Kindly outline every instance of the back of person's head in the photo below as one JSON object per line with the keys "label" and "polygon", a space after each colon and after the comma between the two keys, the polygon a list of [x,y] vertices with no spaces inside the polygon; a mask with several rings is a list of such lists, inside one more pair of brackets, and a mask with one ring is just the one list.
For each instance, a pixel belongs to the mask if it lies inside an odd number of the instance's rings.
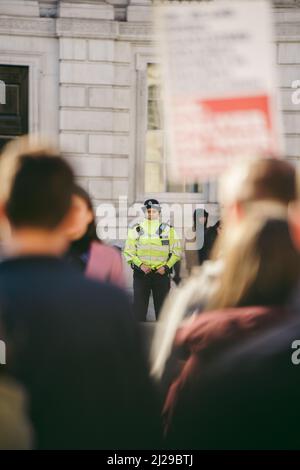
{"label": "back of person's head", "polygon": [[[89,213],[88,215],[91,215],[92,220],[86,225],[86,230],[84,234],[79,238],[75,238],[75,243],[79,246],[81,241],[83,242],[84,250],[88,244],[92,242],[92,241],[96,241],[101,242],[97,234],[96,225],[96,221],[95,217],[94,210],[91,199],[87,191],[79,185],[75,184],[73,190],[73,196],[77,197],[81,201],[85,204],[85,211]],[[83,222],[85,223],[85,219]]]}
{"label": "back of person's head", "polygon": [[5,147],[0,159],[0,204],[12,227],[16,229],[27,227],[39,229],[53,230],[61,223],[71,208],[71,201],[74,184],[74,177],[71,169],[61,156],[58,151],[47,146],[38,137],[26,136],[10,143]]}
{"label": "back of person's head", "polygon": [[223,249],[222,258],[224,262],[224,270],[220,278],[217,291],[208,306],[208,310],[220,308],[257,305],[272,306],[285,304],[296,285],[300,275],[300,256],[292,242],[286,217],[282,213],[275,216],[275,210],[272,218],[262,216],[254,210],[232,232],[231,239]]}
{"label": "back of person's head", "polygon": [[196,229],[197,225],[198,224],[199,224],[200,219],[203,219],[202,225],[203,224],[205,228],[207,225],[209,213],[204,209],[202,208],[198,208],[194,210],[193,215],[193,226],[194,230]]}
{"label": "back of person's head", "polygon": [[263,158],[250,161],[240,165],[231,170],[224,175],[221,181],[220,188],[220,196],[221,202],[226,208],[235,203],[239,203],[246,207],[252,203],[264,201],[273,201],[287,206],[292,201],[296,199],[297,190],[296,177],[296,170],[294,166],[287,161],[273,158]]}
{"label": "back of person's head", "polygon": [[91,199],[87,191],[81,186],[77,184],[75,184],[73,188],[73,195],[77,196],[78,197],[84,201],[89,210],[93,211],[93,207]]}

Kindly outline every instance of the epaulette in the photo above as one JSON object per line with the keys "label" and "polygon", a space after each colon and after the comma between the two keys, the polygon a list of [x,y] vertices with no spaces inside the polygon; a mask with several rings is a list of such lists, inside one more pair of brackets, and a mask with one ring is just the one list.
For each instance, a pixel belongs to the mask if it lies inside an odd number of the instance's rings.
{"label": "epaulette", "polygon": [[132,229],[136,229],[141,226],[140,225],[140,224],[135,222],[131,222],[129,225],[129,228]]}
{"label": "epaulette", "polygon": [[161,222],[160,227],[163,232],[165,229],[172,227],[167,223],[162,223]]}
{"label": "epaulette", "polygon": [[135,223],[129,228],[132,230],[137,234],[135,235],[137,238],[138,240],[143,234],[144,236],[144,231],[140,224],[141,223]]}

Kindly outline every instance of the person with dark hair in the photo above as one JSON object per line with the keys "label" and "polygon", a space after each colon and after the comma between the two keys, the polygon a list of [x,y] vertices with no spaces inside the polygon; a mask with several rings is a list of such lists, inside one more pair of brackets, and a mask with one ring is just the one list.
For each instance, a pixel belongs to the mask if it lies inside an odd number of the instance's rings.
{"label": "person with dark hair", "polygon": [[180,260],[176,262],[172,269],[172,273],[171,278],[175,284],[175,285],[179,285],[181,281],[181,273],[180,275],[181,267],[181,262]]}
{"label": "person with dark hair", "polygon": [[185,241],[185,253],[186,269],[189,275],[193,269],[193,268],[200,265],[207,259],[205,243],[206,239],[208,218],[209,214],[206,210],[201,208],[196,208],[193,213],[193,225]]}
{"label": "person with dark hair", "polygon": [[87,192],[76,184],[74,187],[72,200],[74,213],[76,220],[69,234],[71,242],[71,244],[66,258],[79,267],[79,269],[85,273],[87,277],[97,280],[111,282],[119,286],[124,288],[125,284],[121,254],[117,249],[102,242],[97,235],[94,212],[91,200]]}
{"label": "person with dark hair", "polygon": [[206,234],[204,245],[204,250],[205,256],[203,257],[203,261],[204,261],[211,258],[217,239],[221,231],[221,222],[219,219],[215,224],[207,229]]}
{"label": "person with dark hair", "polygon": [[205,246],[206,238],[208,227],[207,228],[209,213],[204,209],[196,209],[194,212],[194,227],[197,235],[196,236],[199,241],[197,242],[198,246],[198,264],[201,265],[207,258],[206,250]]}
{"label": "person with dark hair", "polygon": [[27,390],[30,403],[30,418],[34,428],[35,446],[39,449],[136,449],[157,447],[159,438],[159,422],[155,396],[140,343],[137,326],[132,313],[129,300],[122,290],[109,284],[96,282],[86,278],[61,257],[68,247],[68,233],[74,225],[74,209],[71,204],[74,187],[74,173],[57,151],[50,150],[28,138],[23,138],[8,145],[0,159],[0,226],[9,224],[10,232],[6,239],[7,259],[0,264],[0,327],[7,349],[5,372],[23,385]]}

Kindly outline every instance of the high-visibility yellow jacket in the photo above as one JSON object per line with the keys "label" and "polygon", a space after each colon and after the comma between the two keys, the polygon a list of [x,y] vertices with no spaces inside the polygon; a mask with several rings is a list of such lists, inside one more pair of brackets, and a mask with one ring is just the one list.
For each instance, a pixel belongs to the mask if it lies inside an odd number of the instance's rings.
{"label": "high-visibility yellow jacket", "polygon": [[152,220],[144,219],[141,223],[136,225],[129,229],[126,243],[124,251],[124,256],[128,263],[133,264],[139,267],[142,263],[148,266],[152,269],[157,269],[162,266],[166,266],[170,269],[180,258],[181,254],[181,244],[173,227],[168,224],[161,223],[159,220]]}

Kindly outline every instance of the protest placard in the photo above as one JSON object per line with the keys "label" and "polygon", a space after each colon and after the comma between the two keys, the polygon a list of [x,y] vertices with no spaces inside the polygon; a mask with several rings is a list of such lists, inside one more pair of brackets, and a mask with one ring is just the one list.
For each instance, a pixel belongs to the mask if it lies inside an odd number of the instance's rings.
{"label": "protest placard", "polygon": [[166,127],[170,150],[169,155],[170,171],[174,180],[183,179],[193,181],[214,178],[238,160],[264,155],[281,155],[282,145],[276,99],[277,93],[273,36],[272,11],[270,3],[265,0],[221,0],[216,2],[164,4],[157,8],[157,29],[161,54],[164,82]]}

